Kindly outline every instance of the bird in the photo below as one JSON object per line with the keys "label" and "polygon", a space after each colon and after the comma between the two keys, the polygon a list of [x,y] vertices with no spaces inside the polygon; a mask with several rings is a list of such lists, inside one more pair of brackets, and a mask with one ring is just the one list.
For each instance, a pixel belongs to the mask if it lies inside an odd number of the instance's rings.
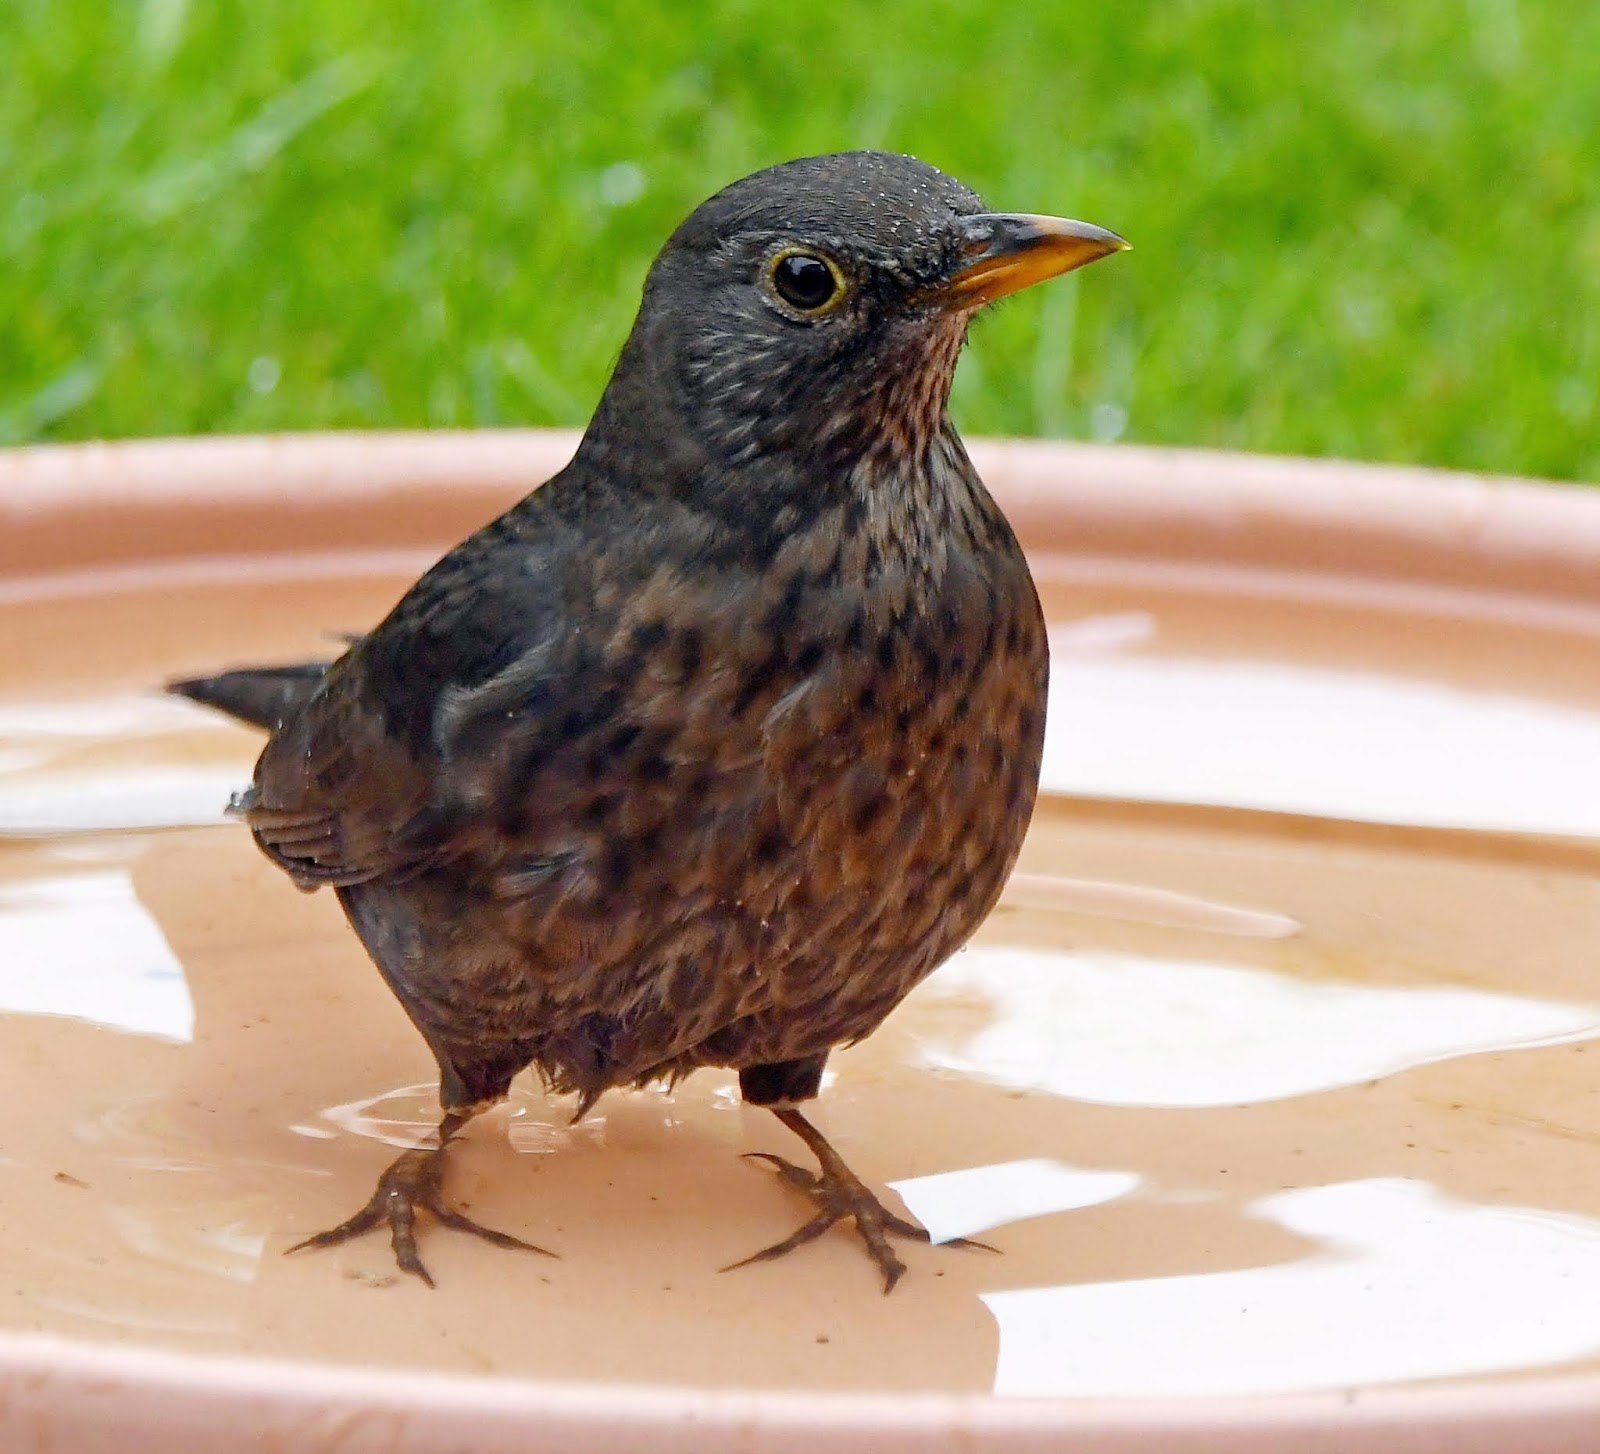
{"label": "bird", "polygon": [[351,1218],[290,1248],[333,1246],[386,1225],[398,1268],[433,1285],[418,1246],[419,1216],[508,1249],[547,1250],[469,1219],[446,1195],[446,1155],[463,1128],[529,1067],[583,1116],[607,1090],[676,1081],[703,1066],[735,1069],[743,1102],[768,1109],[811,1153],[816,1166],[757,1151],[810,1212],[795,1232],[730,1267],[780,1258],[844,1223],[891,1292],[905,1270],[894,1241],[929,1242],[927,1230],[889,1210],[804,1114],[832,1051],[868,1036],[989,914],[1016,859],[1037,797],[1049,656],[1039,597],[1015,534],[976,472],[948,413],[951,381],[974,314],[993,301],[1126,248],[1118,234],[1067,218],[987,211],[976,192],[928,163],[893,153],[855,151],[796,159],[733,181],[674,230],[648,271],[636,319],[570,464],[446,554],[335,661],[232,669],[168,684],[168,690],[268,730],[251,785],[230,804],[267,857],[304,891],[332,888],[358,938],[437,1060],[441,1117],[436,1143],[403,1152]]}

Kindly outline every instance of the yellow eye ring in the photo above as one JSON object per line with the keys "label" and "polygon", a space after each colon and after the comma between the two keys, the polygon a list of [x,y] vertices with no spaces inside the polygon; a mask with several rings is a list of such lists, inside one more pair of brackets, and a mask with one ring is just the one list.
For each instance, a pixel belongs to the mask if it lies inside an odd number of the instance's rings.
{"label": "yellow eye ring", "polygon": [[767,279],[772,292],[787,309],[805,318],[818,318],[830,313],[842,303],[848,292],[848,283],[840,267],[826,254],[811,248],[789,247],[777,253],[767,265]]}

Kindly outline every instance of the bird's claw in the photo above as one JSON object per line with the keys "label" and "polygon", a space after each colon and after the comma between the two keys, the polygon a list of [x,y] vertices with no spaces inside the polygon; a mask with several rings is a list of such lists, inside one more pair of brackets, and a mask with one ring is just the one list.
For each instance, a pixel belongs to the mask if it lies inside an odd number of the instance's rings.
{"label": "bird's claw", "polygon": [[761,1152],[743,1153],[743,1159],[763,1162],[773,1167],[782,1179],[807,1196],[814,1193],[821,1179],[818,1175],[773,1153]]}
{"label": "bird's claw", "polygon": [[[751,1152],[745,1158],[770,1164],[785,1182],[798,1190],[818,1207],[817,1214],[788,1237],[720,1270],[725,1271],[776,1259],[816,1239],[842,1220],[852,1220],[871,1260],[883,1276],[885,1294],[890,1293],[907,1269],[889,1243],[890,1234],[926,1244],[932,1241],[928,1230],[889,1211],[872,1191],[841,1164],[815,1173],[772,1153]],[[957,1237],[940,1245],[995,1250],[987,1244]]]}
{"label": "bird's claw", "polygon": [[417,1250],[415,1228],[417,1209],[424,1210],[443,1226],[479,1237],[497,1247],[552,1256],[556,1254],[506,1233],[483,1226],[445,1203],[442,1190],[443,1148],[407,1151],[384,1171],[370,1200],[353,1215],[334,1227],[307,1238],[286,1249],[287,1253],[339,1245],[387,1222],[396,1263],[400,1270],[416,1277],[430,1287],[436,1286]]}

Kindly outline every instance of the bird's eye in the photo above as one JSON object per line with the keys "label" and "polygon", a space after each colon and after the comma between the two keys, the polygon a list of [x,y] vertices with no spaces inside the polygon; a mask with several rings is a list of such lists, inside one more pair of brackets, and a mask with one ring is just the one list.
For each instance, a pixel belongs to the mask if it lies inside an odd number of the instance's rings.
{"label": "bird's eye", "polygon": [[801,313],[818,316],[829,311],[841,301],[845,292],[845,280],[837,265],[821,254],[799,249],[788,249],[778,254],[769,265],[769,276],[773,290],[784,303]]}

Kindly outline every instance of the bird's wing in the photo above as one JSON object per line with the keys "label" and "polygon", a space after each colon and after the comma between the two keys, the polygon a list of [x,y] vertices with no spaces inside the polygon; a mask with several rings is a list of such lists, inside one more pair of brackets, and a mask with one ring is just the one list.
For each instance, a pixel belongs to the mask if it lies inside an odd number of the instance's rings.
{"label": "bird's wing", "polygon": [[[684,554],[703,545],[691,524],[664,540],[659,516],[630,503],[625,521],[590,517],[583,532],[549,517],[487,527],[427,573],[385,621],[336,663],[302,712],[281,728],[262,757],[253,794],[241,805],[263,849],[303,885],[353,885],[472,856],[492,893],[507,898],[560,901],[604,872],[604,855],[695,813],[721,826],[751,816],[763,781],[759,733],[747,719],[760,708],[742,682],[763,683],[772,662],[759,597],[762,575],[736,567],[717,574],[685,565]],[[531,510],[554,483],[525,503]]]}
{"label": "bird's wing", "polygon": [[426,771],[404,745],[386,731],[383,718],[363,708],[354,678],[335,669],[323,689],[276,733],[259,759],[254,785],[235,803],[235,810],[246,819],[260,847],[303,888],[352,885],[381,877],[405,876],[423,866],[445,847],[441,835],[429,831],[431,794]]}
{"label": "bird's wing", "polygon": [[280,724],[258,762],[254,785],[236,804],[263,850],[303,887],[342,886],[405,876],[467,851],[492,826],[472,797],[474,775],[453,759],[458,701],[476,697],[519,662],[539,662],[542,644],[560,628],[565,567],[553,532],[532,529],[524,539],[508,515],[464,542],[419,580],[378,628],[356,641],[296,712]]}

